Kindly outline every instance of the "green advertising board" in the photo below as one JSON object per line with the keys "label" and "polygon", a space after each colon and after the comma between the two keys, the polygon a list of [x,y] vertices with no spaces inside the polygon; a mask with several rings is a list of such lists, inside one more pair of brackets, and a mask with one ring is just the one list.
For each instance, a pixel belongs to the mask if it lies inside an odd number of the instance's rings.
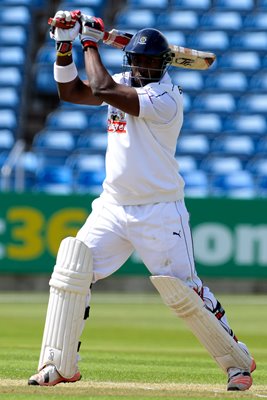
{"label": "green advertising board", "polygon": [[[201,277],[267,278],[267,201],[263,199],[248,200],[212,199],[192,199],[186,199],[187,208],[191,216],[191,226],[193,238],[195,258],[198,272]],[[38,274],[51,273],[60,241],[66,236],[74,236],[86,219],[91,210],[92,196],[56,196],[41,194],[11,194],[0,194],[0,274]],[[116,274],[147,274],[146,269],[136,253],[134,254]]]}

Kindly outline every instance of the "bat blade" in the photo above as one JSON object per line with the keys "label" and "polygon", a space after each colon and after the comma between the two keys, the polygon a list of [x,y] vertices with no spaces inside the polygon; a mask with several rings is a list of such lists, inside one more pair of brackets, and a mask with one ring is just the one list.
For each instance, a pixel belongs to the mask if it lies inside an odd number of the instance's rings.
{"label": "bat blade", "polygon": [[171,64],[176,67],[183,68],[204,70],[209,68],[213,63],[217,59],[214,53],[195,50],[175,45],[170,45],[172,53],[173,58]]}

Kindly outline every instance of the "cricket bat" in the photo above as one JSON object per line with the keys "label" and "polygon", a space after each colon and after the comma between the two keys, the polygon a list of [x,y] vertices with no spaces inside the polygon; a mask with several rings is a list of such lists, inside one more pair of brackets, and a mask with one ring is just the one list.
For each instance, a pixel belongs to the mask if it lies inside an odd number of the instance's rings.
{"label": "cricket bat", "polygon": [[[182,68],[203,70],[208,69],[212,65],[216,58],[215,53],[201,51],[183,47],[181,46],[170,44],[170,48],[172,53],[172,60],[171,65]],[[103,41],[106,44],[117,48],[122,49],[128,44],[133,35],[129,33],[124,32],[114,29],[113,28],[110,32],[105,32],[104,36]]]}
{"label": "cricket bat", "polygon": [[[172,53],[172,60],[171,65],[175,67],[191,69],[203,70],[207,69],[212,65],[216,58],[215,53],[201,51],[170,44],[170,48]],[[103,43],[114,47],[119,49],[123,49],[129,42],[133,36],[132,34],[115,29],[111,29],[113,30],[104,33]],[[60,19],[50,18],[49,17],[48,24],[56,27],[63,28],[62,23],[64,24],[64,19],[62,22]]]}

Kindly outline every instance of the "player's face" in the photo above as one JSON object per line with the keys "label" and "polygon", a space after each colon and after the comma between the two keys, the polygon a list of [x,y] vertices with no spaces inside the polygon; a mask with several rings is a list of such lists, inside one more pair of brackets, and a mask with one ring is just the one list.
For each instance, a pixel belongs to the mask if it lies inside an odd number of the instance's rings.
{"label": "player's face", "polygon": [[137,54],[130,54],[130,63],[132,72],[133,82],[134,86],[143,86],[151,82],[155,82],[160,80],[162,73],[162,67],[163,61],[161,57],[151,57],[143,55]]}

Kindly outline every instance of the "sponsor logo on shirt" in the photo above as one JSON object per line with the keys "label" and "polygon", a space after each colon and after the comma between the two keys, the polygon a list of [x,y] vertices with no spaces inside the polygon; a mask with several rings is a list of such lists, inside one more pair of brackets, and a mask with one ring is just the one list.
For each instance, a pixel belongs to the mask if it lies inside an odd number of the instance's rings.
{"label": "sponsor logo on shirt", "polygon": [[114,108],[110,108],[108,114],[108,133],[116,133],[121,134],[126,133],[126,124],[125,113],[119,110]]}

